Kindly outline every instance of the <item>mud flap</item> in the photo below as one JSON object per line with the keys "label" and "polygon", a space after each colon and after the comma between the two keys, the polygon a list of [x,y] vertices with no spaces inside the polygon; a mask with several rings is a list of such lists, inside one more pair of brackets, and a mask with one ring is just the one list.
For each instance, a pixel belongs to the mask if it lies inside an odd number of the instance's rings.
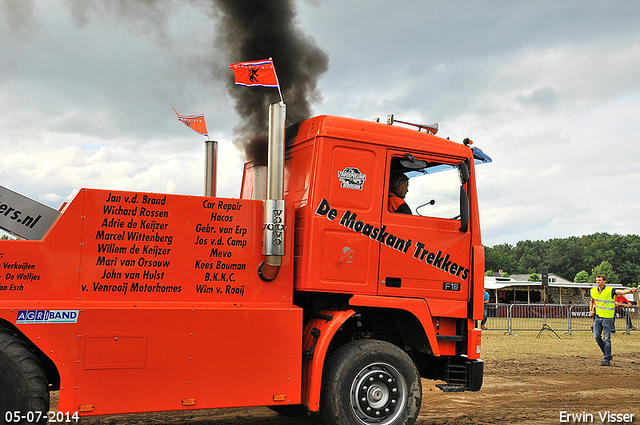
{"label": "mud flap", "polygon": [[483,382],[483,375],[484,361],[479,359],[477,360],[471,360],[467,361],[468,375],[468,391],[478,391],[481,389]]}

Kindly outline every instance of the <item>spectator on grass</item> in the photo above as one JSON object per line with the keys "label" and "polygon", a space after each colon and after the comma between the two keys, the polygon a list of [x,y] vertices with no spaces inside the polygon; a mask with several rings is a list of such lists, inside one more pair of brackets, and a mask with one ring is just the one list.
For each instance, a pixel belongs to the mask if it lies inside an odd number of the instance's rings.
{"label": "spectator on grass", "polygon": [[484,295],[484,313],[483,318],[481,322],[481,329],[487,329],[486,324],[488,316],[488,306],[490,298],[489,292],[485,290]]}
{"label": "spectator on grass", "polygon": [[[615,300],[616,312],[618,312],[621,317],[626,317],[626,328],[630,331],[633,327],[630,313],[631,303],[627,298],[622,295],[616,295]],[[615,320],[614,322],[613,331],[611,332],[615,332]]]}
{"label": "spectator on grass", "polygon": [[609,366],[612,358],[611,351],[611,333],[615,316],[615,301],[614,296],[618,294],[623,295],[632,292],[637,292],[637,288],[623,289],[615,289],[606,286],[606,278],[602,275],[598,275],[596,279],[597,286],[592,288],[590,292],[591,297],[590,308],[590,315],[595,317],[593,327],[594,338],[604,356],[600,366]]}

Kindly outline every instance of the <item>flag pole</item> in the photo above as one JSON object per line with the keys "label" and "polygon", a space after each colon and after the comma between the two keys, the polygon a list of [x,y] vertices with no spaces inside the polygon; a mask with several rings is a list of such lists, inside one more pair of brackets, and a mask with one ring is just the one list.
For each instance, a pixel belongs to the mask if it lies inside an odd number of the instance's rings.
{"label": "flag pole", "polygon": [[[273,65],[273,68],[274,73],[276,80],[277,87],[280,98],[280,104],[284,105],[284,102],[280,86],[278,76],[277,78],[277,73],[275,69],[275,65]],[[269,59],[272,63],[273,64],[273,59],[270,57]]]}
{"label": "flag pole", "polygon": [[284,102],[281,90],[278,82],[278,90],[280,97],[280,104],[284,105]]}

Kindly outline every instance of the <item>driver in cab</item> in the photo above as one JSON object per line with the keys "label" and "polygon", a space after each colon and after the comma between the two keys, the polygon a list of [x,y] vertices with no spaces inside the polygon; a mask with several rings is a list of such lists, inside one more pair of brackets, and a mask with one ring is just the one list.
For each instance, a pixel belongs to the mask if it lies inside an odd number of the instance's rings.
{"label": "driver in cab", "polygon": [[408,191],[409,179],[403,172],[393,172],[390,177],[388,204],[389,211],[397,213],[412,214],[410,207],[406,203],[404,199]]}

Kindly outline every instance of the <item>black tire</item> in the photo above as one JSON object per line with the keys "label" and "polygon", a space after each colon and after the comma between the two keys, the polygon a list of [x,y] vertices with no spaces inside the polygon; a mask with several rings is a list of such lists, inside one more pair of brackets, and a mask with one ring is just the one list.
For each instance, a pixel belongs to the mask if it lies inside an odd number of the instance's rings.
{"label": "black tire", "polygon": [[419,414],[422,398],[421,382],[417,368],[407,353],[391,343],[375,340],[358,340],[343,345],[331,356],[324,368],[321,402],[322,415],[327,424],[342,425],[410,425],[415,422]]}
{"label": "black tire", "polygon": [[[40,361],[26,343],[14,333],[6,329],[0,328],[0,411],[2,415],[0,423],[8,422],[13,423],[34,423],[36,419],[40,419],[39,423],[46,423],[49,405],[48,381]],[[15,422],[14,412],[26,417],[22,422]],[[33,416],[27,412],[34,412]]]}

